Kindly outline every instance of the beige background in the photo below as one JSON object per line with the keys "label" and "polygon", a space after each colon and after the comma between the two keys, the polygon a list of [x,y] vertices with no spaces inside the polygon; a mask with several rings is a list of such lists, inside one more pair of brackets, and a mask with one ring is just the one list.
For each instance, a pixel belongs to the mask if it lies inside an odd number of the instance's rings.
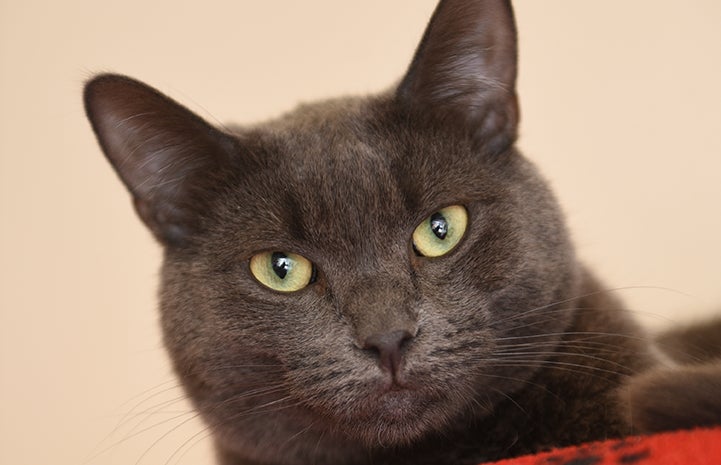
{"label": "beige background", "polygon": [[[209,464],[210,451],[202,429],[180,397],[162,351],[154,308],[154,291],[160,252],[134,215],[128,197],[98,150],[81,109],[80,92],[82,81],[98,70],[113,70],[140,77],[205,115],[224,121],[248,122],[272,116],[305,99],[380,90],[401,76],[436,0],[179,1],[0,0],[0,464]],[[518,0],[517,9],[521,43],[520,91],[523,113],[521,146],[552,181],[567,212],[581,255],[597,269],[611,287],[632,287],[621,292],[631,309],[655,329],[721,310],[721,3],[716,0]]]}

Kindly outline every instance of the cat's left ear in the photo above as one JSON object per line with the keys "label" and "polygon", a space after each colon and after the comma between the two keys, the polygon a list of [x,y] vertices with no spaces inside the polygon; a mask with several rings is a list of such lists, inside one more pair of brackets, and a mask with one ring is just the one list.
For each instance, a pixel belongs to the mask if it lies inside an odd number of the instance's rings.
{"label": "cat's left ear", "polygon": [[488,152],[497,153],[506,150],[516,139],[519,114],[515,85],[516,80],[517,42],[513,11],[509,0],[441,0],[434,13],[408,70],[397,90],[396,97],[400,104],[426,114],[431,114],[451,124],[460,124],[466,128],[473,140]]}

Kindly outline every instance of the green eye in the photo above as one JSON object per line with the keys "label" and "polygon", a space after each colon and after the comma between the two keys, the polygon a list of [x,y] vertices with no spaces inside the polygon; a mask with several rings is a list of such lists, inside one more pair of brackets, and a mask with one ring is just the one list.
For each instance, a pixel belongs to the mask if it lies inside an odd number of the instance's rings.
{"label": "green eye", "polygon": [[304,288],[315,280],[315,268],[312,262],[301,256],[296,254],[283,252],[264,252],[253,256],[250,260],[250,270],[254,277],[261,283],[271,289],[283,292],[293,292]]}
{"label": "green eye", "polygon": [[444,255],[449,252],[459,243],[465,232],[467,225],[468,218],[466,209],[462,206],[455,205],[444,208],[433,214],[429,217],[416,228],[413,234],[413,245],[416,251],[421,255],[427,257],[438,257]]}

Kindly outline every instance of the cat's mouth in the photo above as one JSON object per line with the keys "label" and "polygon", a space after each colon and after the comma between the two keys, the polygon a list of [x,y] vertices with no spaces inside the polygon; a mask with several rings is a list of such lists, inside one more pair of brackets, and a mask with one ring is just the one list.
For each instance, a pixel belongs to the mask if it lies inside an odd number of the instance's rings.
{"label": "cat's mouth", "polygon": [[439,396],[431,391],[408,381],[403,377],[389,377],[380,383],[368,397],[360,415],[370,420],[393,424],[403,424],[425,415],[428,410],[439,400]]}
{"label": "cat's mouth", "polygon": [[381,369],[360,385],[349,381],[346,401],[335,405],[339,408],[333,412],[340,428],[348,437],[377,446],[380,440],[386,446],[398,446],[407,444],[433,431],[446,421],[448,416],[457,411],[457,399],[439,386],[446,384],[438,380],[430,381],[434,378],[426,373],[417,372],[404,366],[395,370]]}
{"label": "cat's mouth", "polygon": [[380,395],[377,399],[379,413],[381,413],[384,419],[388,421],[407,421],[410,413],[420,414],[427,409],[429,402],[415,390],[402,387],[394,383]]}
{"label": "cat's mouth", "polygon": [[339,425],[346,435],[356,440],[361,440],[375,447],[380,444],[384,446],[397,446],[407,444],[426,434],[438,426],[438,411],[443,403],[442,398],[428,390],[407,385],[403,386],[396,383],[385,383],[356,405],[351,411],[347,411],[348,416],[341,421]]}

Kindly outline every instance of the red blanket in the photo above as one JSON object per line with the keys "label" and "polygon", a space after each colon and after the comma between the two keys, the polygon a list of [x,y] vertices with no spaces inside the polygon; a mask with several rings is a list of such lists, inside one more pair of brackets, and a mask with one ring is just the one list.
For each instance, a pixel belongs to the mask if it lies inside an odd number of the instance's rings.
{"label": "red blanket", "polygon": [[637,436],[616,440],[610,440],[554,450],[553,451],[496,462],[492,465],[721,465],[721,426],[716,428],[655,434],[650,436]]}

